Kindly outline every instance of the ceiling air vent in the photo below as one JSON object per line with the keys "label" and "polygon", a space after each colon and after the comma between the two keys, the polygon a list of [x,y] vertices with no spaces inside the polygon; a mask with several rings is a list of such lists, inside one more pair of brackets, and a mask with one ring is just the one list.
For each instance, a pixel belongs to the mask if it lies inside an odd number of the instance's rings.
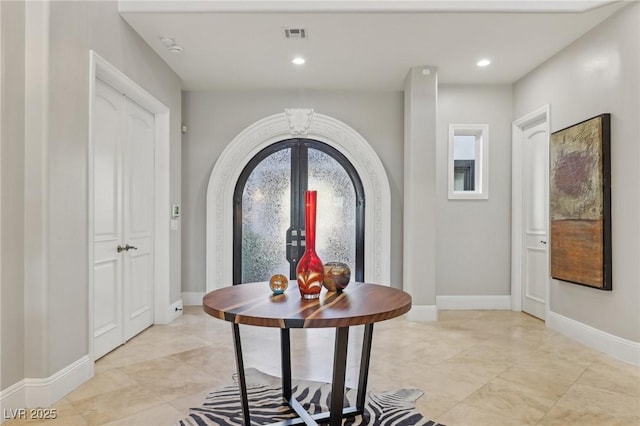
{"label": "ceiling air vent", "polygon": [[307,31],[306,29],[302,28],[283,28],[284,35],[286,39],[304,39],[308,38]]}

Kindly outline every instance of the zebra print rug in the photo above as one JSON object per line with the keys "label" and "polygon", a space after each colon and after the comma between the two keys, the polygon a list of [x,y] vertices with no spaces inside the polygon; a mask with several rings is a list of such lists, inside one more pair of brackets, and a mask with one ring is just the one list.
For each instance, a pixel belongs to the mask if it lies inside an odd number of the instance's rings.
{"label": "zebra print rug", "polygon": [[[425,418],[415,410],[415,401],[424,393],[417,389],[401,389],[396,391],[386,392],[369,392],[363,415],[343,420],[343,426],[443,426]],[[252,425],[262,425],[285,420],[296,416],[295,412],[283,401],[281,392],[280,379],[266,374],[254,369],[247,369],[247,387]],[[190,408],[190,414],[179,422],[179,426],[243,426],[239,395],[237,385],[231,385],[208,394],[202,407]],[[328,411],[331,384],[311,381],[293,381],[293,394],[306,410],[312,414]],[[355,404],[356,390],[348,389],[345,395],[345,407]]]}

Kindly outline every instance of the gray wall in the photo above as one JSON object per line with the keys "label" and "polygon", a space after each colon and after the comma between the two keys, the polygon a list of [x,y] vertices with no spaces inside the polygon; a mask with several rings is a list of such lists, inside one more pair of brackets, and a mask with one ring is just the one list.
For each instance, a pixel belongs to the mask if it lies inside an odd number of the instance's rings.
{"label": "gray wall", "polygon": [[[443,86],[438,89],[437,180],[437,204],[436,263],[438,295],[510,295],[510,189],[511,155],[510,144],[512,97],[510,86]],[[183,120],[190,130],[183,137],[183,292],[203,292],[205,288],[205,213],[207,184],[213,165],[226,145],[242,130],[259,119],[281,112],[288,107],[312,107],[318,112],[340,119],[361,133],[380,156],[390,180],[392,200],[392,244],[391,275],[392,285],[402,286],[402,249],[404,121],[403,92],[267,91],[223,91],[203,92],[183,92]],[[488,123],[490,127],[490,199],[481,201],[447,201],[447,132],[449,123]],[[461,268],[457,259],[473,259],[470,265]]]}
{"label": "gray wall", "polygon": [[[87,281],[88,271],[86,251],[68,248],[87,246],[87,155],[89,84],[89,49],[95,51],[170,108],[171,181],[170,196],[172,201],[179,201],[181,172],[180,150],[181,82],[177,76],[117,13],[117,2],[104,1],[100,2],[51,2],[50,61],[49,156],[49,316],[49,356],[50,374],[78,359],[88,353],[87,306]],[[180,294],[180,234],[172,231],[171,270],[171,301],[178,301]]]}
{"label": "gray wall", "polygon": [[[11,84],[11,90],[3,92],[3,106],[10,101],[15,111],[3,108],[3,125],[8,116],[14,126],[3,127],[2,162],[3,183],[2,284],[2,389],[24,378],[47,377],[88,354],[87,219],[87,153],[89,129],[89,49],[93,50],[122,71],[171,109],[170,143],[171,147],[171,202],[180,202],[181,160],[180,156],[181,82],[177,76],[118,15],[117,2],[51,2],[49,25],[49,65],[45,72],[49,81],[48,102],[45,108],[49,128],[45,136],[47,155],[44,159],[47,180],[48,232],[44,239],[48,242],[46,283],[25,283],[24,265],[38,261],[43,253],[25,256],[23,227],[28,226],[24,221],[24,193],[30,189],[24,178],[30,170],[21,169],[25,155],[21,149],[25,142],[23,122],[29,127],[29,117],[24,117],[24,91],[25,23],[22,3],[2,2],[3,89]],[[173,232],[171,254],[171,302],[180,298],[180,232]],[[35,308],[27,302],[32,291],[46,295],[45,308]],[[44,336],[36,341],[26,341],[29,335]],[[11,55],[12,61],[5,61],[6,55]],[[9,182],[16,186],[5,189]]]}
{"label": "gray wall", "polygon": [[2,96],[1,139],[0,155],[2,176],[1,248],[2,258],[0,298],[1,325],[0,342],[2,364],[0,371],[0,389],[4,389],[22,379],[24,368],[24,296],[23,292],[24,272],[24,156],[24,86],[25,82],[24,29],[25,10],[23,2],[0,2],[2,22],[0,24],[2,45],[0,62],[3,66],[0,71]]}
{"label": "gray wall", "polygon": [[617,336],[634,341],[640,341],[640,211],[640,125],[640,70],[639,63],[640,41],[640,4],[633,2],[516,83],[514,87],[514,109],[516,118],[522,116],[544,104],[551,104],[551,130],[555,131],[607,111],[612,114],[612,191],[613,291],[607,292],[552,280],[550,299],[552,311]]}
{"label": "gray wall", "polygon": [[213,165],[226,145],[242,130],[259,119],[283,112],[285,108],[300,107],[314,108],[316,112],[339,119],[358,131],[371,145],[381,159],[390,181],[392,211],[391,244],[392,248],[391,271],[392,285],[400,286],[402,281],[402,256],[403,152],[403,97],[402,92],[270,91],[214,91],[210,92],[183,92],[183,121],[188,124],[189,131],[183,138],[183,268],[182,272],[183,292],[205,292],[205,212],[207,184]]}
{"label": "gray wall", "polygon": [[[511,134],[512,94],[511,85],[489,86],[444,85],[439,88],[438,105],[437,155],[437,232],[436,269],[437,295],[510,295],[510,255],[511,169]],[[449,124],[489,124],[489,200],[448,200],[448,128]]]}

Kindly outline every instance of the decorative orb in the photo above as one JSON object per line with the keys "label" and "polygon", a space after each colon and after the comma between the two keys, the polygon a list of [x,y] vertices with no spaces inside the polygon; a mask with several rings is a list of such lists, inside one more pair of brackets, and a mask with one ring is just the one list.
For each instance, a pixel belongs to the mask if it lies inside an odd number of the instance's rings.
{"label": "decorative orb", "polygon": [[340,262],[329,262],[324,265],[324,276],[323,285],[328,291],[341,293],[344,288],[346,288],[350,280],[350,276],[351,272],[349,267],[347,264]]}
{"label": "decorative orb", "polygon": [[283,294],[288,287],[288,280],[286,276],[280,274],[276,274],[271,277],[269,284],[270,288],[274,294]]}

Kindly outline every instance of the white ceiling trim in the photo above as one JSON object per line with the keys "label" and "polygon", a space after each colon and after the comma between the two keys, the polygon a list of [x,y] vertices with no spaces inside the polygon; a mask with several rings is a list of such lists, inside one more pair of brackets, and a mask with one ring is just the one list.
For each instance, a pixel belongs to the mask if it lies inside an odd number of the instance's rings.
{"label": "white ceiling trim", "polygon": [[562,1],[552,0],[513,0],[509,1],[499,0],[482,1],[478,0],[465,1],[449,0],[347,0],[311,0],[307,1],[295,0],[186,0],[182,1],[172,0],[168,1],[146,0],[119,0],[119,9],[121,13],[178,12],[225,12],[229,13],[256,12],[274,13],[293,12],[331,12],[386,13],[435,12],[442,13],[446,12],[539,13],[576,13],[588,11],[614,2],[610,0],[566,0]]}

